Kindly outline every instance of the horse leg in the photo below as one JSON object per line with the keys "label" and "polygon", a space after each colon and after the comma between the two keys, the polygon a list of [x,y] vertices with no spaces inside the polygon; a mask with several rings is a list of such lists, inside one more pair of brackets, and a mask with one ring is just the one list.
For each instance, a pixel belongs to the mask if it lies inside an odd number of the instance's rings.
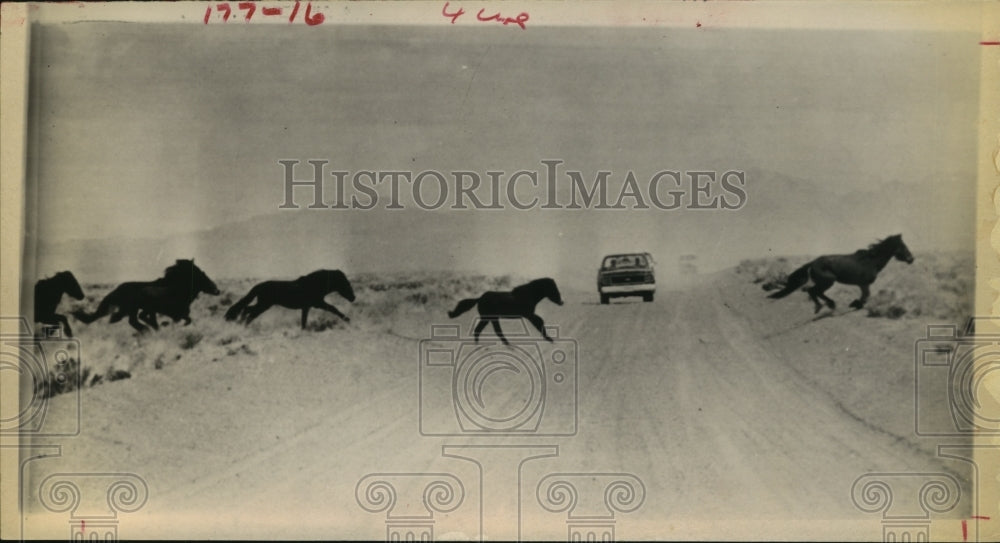
{"label": "horse leg", "polygon": [[818,313],[822,308],[822,304],[820,301],[816,292],[814,293],[815,287],[810,287],[807,291],[810,298],[813,302],[815,307],[814,313]]}
{"label": "horse leg", "polygon": [[547,333],[545,329],[543,319],[536,314],[529,314],[524,317],[539,330],[544,338],[545,339],[550,342],[554,341]]}
{"label": "horse leg", "polygon": [[863,307],[870,295],[869,286],[868,284],[858,285],[861,290],[861,297],[858,299],[851,302],[850,307],[856,309],[860,309]]}
{"label": "horse leg", "polygon": [[346,322],[350,322],[350,318],[340,312],[337,308],[326,302],[321,300],[313,306],[319,308],[324,309],[336,315],[340,318]]}
{"label": "horse leg", "polygon": [[831,310],[835,309],[836,303],[824,294],[826,290],[830,288],[835,283],[834,279],[820,272],[814,270],[811,274],[814,285],[807,290],[815,305],[814,313],[818,313],[822,307],[819,300],[822,299]]}
{"label": "horse leg", "polygon": [[67,337],[72,337],[72,333],[68,319],[64,315],[58,314],[53,314],[53,316],[57,322],[56,324],[60,324],[64,329]]}
{"label": "horse leg", "polygon": [[159,326],[157,322],[155,312],[151,312],[147,310],[143,310],[139,315],[139,319],[147,324],[155,330],[159,330]]}
{"label": "horse leg", "polygon": [[819,297],[825,301],[827,306],[832,310],[836,309],[836,302],[830,298],[825,295],[823,291],[819,291]]}
{"label": "horse leg", "polygon": [[508,341],[503,334],[500,326],[499,319],[494,317],[491,321],[496,334],[500,339],[504,345],[509,345]]}
{"label": "horse leg", "polygon": [[301,313],[301,326],[304,331],[306,329],[307,319],[310,307],[306,306],[302,308]]}
{"label": "horse leg", "polygon": [[269,304],[258,303],[245,309],[245,317],[244,324],[248,325],[261,314],[272,306]]}
{"label": "horse leg", "polygon": [[480,335],[482,331],[488,324],[489,320],[485,319],[481,319],[474,330],[474,339],[475,343],[478,343]]}
{"label": "horse leg", "polygon": [[139,321],[137,317],[138,309],[137,309],[128,314],[128,321],[130,325],[140,333],[144,333],[148,331],[148,329],[142,325]]}

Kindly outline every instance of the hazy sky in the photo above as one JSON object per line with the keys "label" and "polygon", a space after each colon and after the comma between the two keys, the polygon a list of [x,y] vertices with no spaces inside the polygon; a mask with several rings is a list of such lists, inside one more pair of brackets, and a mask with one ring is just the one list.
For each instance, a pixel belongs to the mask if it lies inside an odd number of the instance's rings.
{"label": "hazy sky", "polygon": [[[281,159],[327,159],[332,170],[541,170],[540,160],[554,157],[591,178],[596,170],[635,171],[642,180],[658,170],[732,169],[772,173],[787,180],[783,192],[799,183],[835,196],[873,190],[892,182],[971,205],[975,172],[979,53],[975,34],[917,32],[552,28],[512,32],[510,28],[320,26],[305,34],[300,28],[273,26],[220,26],[207,33],[200,25],[81,23],[33,28],[30,185],[37,187],[39,236],[45,241],[115,237],[163,237],[277,212],[283,196]],[[739,228],[817,229],[815,216],[831,202],[804,202],[801,217],[780,225],[768,224],[768,198],[782,198],[762,186],[768,179],[749,179],[748,191],[755,206],[744,209]],[[918,217],[936,212],[926,207],[885,211]],[[867,242],[892,231],[869,231],[851,233]],[[611,225],[644,220],[620,212]],[[686,230],[701,219],[685,216]],[[702,213],[709,225],[722,220]],[[604,231],[611,238],[631,233]]]}

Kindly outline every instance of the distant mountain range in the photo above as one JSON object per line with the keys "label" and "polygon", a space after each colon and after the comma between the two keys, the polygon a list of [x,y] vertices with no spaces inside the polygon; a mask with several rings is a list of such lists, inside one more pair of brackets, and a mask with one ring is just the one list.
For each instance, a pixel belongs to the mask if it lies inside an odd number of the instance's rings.
{"label": "distant mountain range", "polygon": [[339,268],[348,273],[447,269],[482,273],[556,277],[576,287],[590,288],[603,253],[647,250],[656,257],[661,278],[680,273],[680,255],[697,255],[691,262],[702,272],[736,265],[743,257],[850,252],[889,234],[902,233],[912,251],[973,248],[974,230],[973,180],[945,179],[917,183],[873,181],[870,191],[842,191],[839,187],[762,170],[746,172],[747,205],[740,210],[513,210],[491,211],[402,209],[342,210],[283,210],[184,234],[155,239],[95,239],[37,244],[38,276],[47,276],[61,269],[71,269],[83,282],[109,282],[156,277],[177,258],[193,258],[212,278],[295,277],[319,268]]}

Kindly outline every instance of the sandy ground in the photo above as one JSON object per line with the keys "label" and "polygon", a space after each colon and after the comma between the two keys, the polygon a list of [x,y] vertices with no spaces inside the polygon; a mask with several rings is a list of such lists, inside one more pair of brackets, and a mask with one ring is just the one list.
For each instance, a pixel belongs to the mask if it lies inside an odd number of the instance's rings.
{"label": "sandy ground", "polygon": [[[296,312],[274,309],[267,327],[251,332],[233,325],[230,339],[207,338],[187,356],[156,371],[135,372],[132,378],[82,390],[82,435],[59,440],[62,454],[27,463],[25,536],[65,537],[67,513],[51,514],[38,507],[35,483],[56,472],[132,472],[149,485],[148,501],[138,512],[118,515],[120,537],[386,538],[386,513],[364,511],[355,496],[358,483],[370,473],[449,473],[461,481],[464,498],[452,512],[434,514],[434,537],[473,538],[483,529],[487,538],[567,538],[567,513],[541,508],[537,483],[551,473],[577,473],[578,517],[609,514],[596,473],[626,473],[641,481],[641,504],[633,511],[616,511],[611,518],[617,539],[754,538],[881,539],[880,515],[861,512],[850,499],[854,480],[869,472],[945,472],[968,486],[971,473],[964,463],[936,457],[936,441],[914,435],[914,342],[923,336],[927,321],[874,319],[857,312],[816,320],[804,293],[774,302],[745,278],[729,271],[662,288],[653,304],[626,299],[603,307],[590,292],[564,292],[564,306],[543,301],[537,310],[564,340],[576,341],[576,434],[568,436],[427,436],[420,433],[420,351],[431,323],[460,323],[467,332],[472,313],[450,322],[436,306],[401,313],[387,332],[357,322],[321,331],[299,332]],[[398,477],[395,516],[423,512],[420,477]],[[69,417],[75,408],[71,394],[53,398],[47,417]],[[488,392],[501,408],[515,406],[521,396],[494,388]],[[972,512],[967,491],[956,508],[940,518],[964,518]],[[83,345],[105,325],[79,326]],[[845,306],[855,293],[844,289],[831,293]],[[541,344],[543,358],[570,344]],[[137,338],[130,348],[141,349],[148,338]],[[477,455],[481,466],[459,457]],[[517,323],[505,322],[505,330],[519,330]],[[549,395],[566,392],[550,385]],[[549,455],[522,462],[530,454]]]}

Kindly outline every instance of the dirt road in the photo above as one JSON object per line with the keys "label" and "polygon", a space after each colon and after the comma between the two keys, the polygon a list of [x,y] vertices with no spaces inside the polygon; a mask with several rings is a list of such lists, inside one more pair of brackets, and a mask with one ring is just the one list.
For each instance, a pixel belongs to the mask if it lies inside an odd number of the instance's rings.
{"label": "dirt road", "polygon": [[[537,310],[564,340],[576,340],[577,428],[572,436],[444,437],[420,435],[420,343],[432,322],[469,324],[471,317],[437,320],[441,307],[402,315],[390,334],[363,328],[363,324],[321,332],[299,332],[290,313],[288,328],[253,334],[234,327],[242,336],[225,346],[227,356],[214,356],[222,347],[209,341],[169,367],[82,391],[82,435],[60,440],[61,455],[28,463],[31,483],[57,472],[133,472],[149,485],[149,501],[139,512],[119,515],[122,537],[386,537],[386,512],[368,512],[359,505],[355,487],[370,473],[398,473],[394,516],[424,512],[421,473],[449,473],[461,482],[462,499],[454,511],[434,514],[434,537],[475,537],[481,528],[491,540],[515,536],[566,538],[567,513],[545,511],[537,497],[537,484],[550,473],[627,473],[641,482],[642,500],[637,510],[614,514],[616,538],[780,537],[879,538],[878,517],[861,513],[851,502],[851,483],[868,472],[945,472],[967,479],[962,467],[935,457],[933,445],[912,436],[912,351],[924,323],[870,319],[857,312],[813,321],[811,305],[802,299],[766,300],[760,290],[726,272],[669,291],[662,287],[654,303],[624,301],[602,307],[592,293],[564,293],[564,307],[542,301]],[[66,517],[45,513],[28,519],[25,535],[63,537],[67,525],[51,521]],[[56,397],[47,416],[69,417],[75,407],[70,397]],[[31,511],[40,511],[30,484],[24,492]],[[577,475],[580,492],[600,476]],[[579,497],[599,510],[604,495]],[[523,396],[492,392],[501,404]],[[540,457],[519,464],[518,455]],[[480,456],[479,465],[460,456]],[[544,357],[556,346],[542,344]]]}

